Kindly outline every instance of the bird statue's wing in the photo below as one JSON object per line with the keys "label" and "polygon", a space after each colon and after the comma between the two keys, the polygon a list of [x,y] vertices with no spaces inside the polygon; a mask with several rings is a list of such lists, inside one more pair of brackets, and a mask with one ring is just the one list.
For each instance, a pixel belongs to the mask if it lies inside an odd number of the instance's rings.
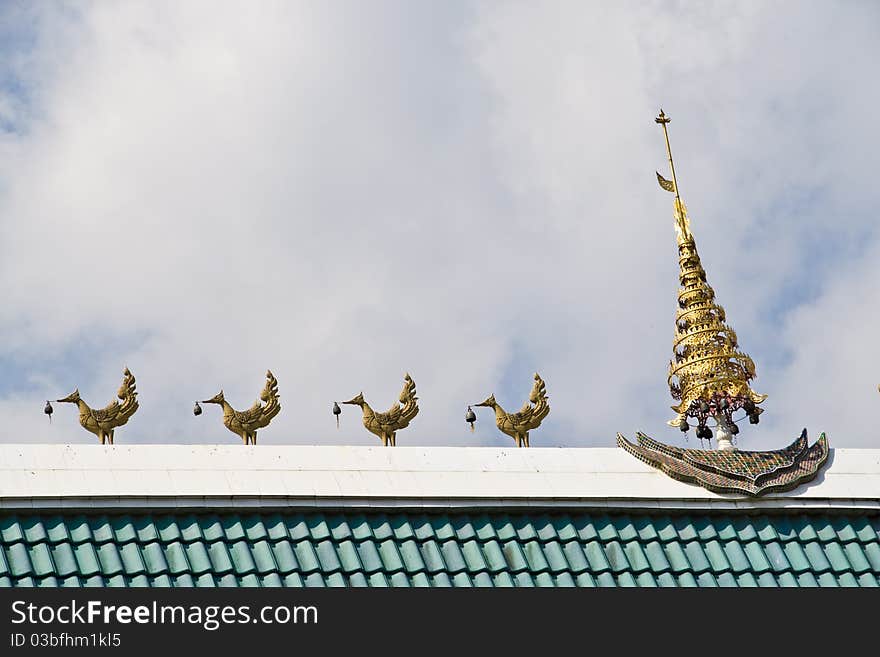
{"label": "bird statue's wing", "polygon": [[118,401],[113,401],[104,408],[102,409],[92,409],[92,415],[96,422],[102,425],[107,424],[113,424],[115,427],[115,423],[120,413],[120,405]]}

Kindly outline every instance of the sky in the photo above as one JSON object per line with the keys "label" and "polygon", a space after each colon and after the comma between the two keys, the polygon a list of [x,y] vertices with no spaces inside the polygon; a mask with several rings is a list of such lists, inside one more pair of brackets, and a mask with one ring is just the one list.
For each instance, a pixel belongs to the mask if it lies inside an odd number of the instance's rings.
{"label": "sky", "polygon": [[739,433],[741,449],[779,449],[807,428],[812,441],[824,430],[832,447],[879,447],[874,421],[880,406],[880,235],[877,228],[880,85],[873,82],[880,55],[880,5],[874,2],[356,2],[186,2],[3,3],[0,7],[0,407],[2,442],[94,443],[71,405],[56,404],[51,424],[41,409],[76,388],[93,408],[111,401],[127,365],[137,379],[140,409],[116,434],[116,443],[236,443],[214,405],[195,418],[192,404],[223,391],[234,408],[251,406],[271,369],[279,381],[282,411],[257,437],[260,444],[378,444],[353,406],[344,406],[338,430],[330,406],[362,392],[374,409],[383,411],[395,401],[408,371],[416,382],[421,412],[398,436],[398,445],[511,446],[487,408],[478,408],[475,432],[463,421],[468,406],[493,394],[508,411],[520,408],[538,371],[546,382],[552,413],[531,436],[532,447],[609,447],[639,430],[670,444],[696,446],[665,422],[673,417],[667,382],[678,286],[672,197],[656,185],[655,170],[669,178],[662,132],[653,120],[662,106],[667,115],[678,182],[711,286],[758,372],[752,388],[768,395],[760,424]]}

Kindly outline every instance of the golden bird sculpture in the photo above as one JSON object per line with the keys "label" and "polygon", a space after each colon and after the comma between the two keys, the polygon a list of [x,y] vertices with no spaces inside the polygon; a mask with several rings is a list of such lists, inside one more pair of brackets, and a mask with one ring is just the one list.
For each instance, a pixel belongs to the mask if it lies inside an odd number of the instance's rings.
{"label": "golden bird sculpture", "polygon": [[[226,401],[222,390],[215,396],[201,403],[219,404],[223,410],[223,425],[232,432],[240,436],[244,444],[256,445],[257,435],[257,430],[266,427],[270,422],[281,410],[279,399],[277,381],[271,371],[267,371],[266,376],[267,380],[259,398],[252,407],[244,411],[237,411]],[[200,414],[201,410],[197,402],[195,411],[196,415]]]}
{"label": "golden bird sculpture", "polygon": [[545,384],[537,372],[534,376],[535,382],[529,396],[529,399],[517,413],[508,413],[496,402],[494,394],[474,406],[491,408],[495,411],[497,428],[505,434],[513,438],[518,447],[529,447],[529,431],[538,428],[543,420],[549,413],[550,409]]}
{"label": "golden bird sculpture", "polygon": [[78,388],[66,398],[55,400],[59,403],[73,403],[77,405],[79,410],[79,421],[81,426],[98,437],[101,444],[114,444],[115,429],[127,423],[138,407],[135,378],[127,367],[124,370],[124,379],[117,392],[117,396],[120,401],[114,400],[102,409],[92,409],[81,399]]}
{"label": "golden bird sculpture", "polygon": [[341,403],[359,406],[363,413],[363,424],[366,429],[380,438],[384,446],[396,446],[396,431],[406,428],[419,411],[416,394],[416,387],[412,377],[407,373],[402,391],[399,397],[399,403],[395,403],[386,413],[376,413],[364,399],[362,392],[352,399]]}

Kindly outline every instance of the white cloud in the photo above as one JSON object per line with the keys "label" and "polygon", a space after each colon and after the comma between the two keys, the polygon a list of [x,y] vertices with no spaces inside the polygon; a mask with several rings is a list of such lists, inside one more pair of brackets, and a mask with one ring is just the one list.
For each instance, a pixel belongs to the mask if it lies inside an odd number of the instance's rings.
{"label": "white cloud", "polygon": [[15,107],[19,130],[0,141],[0,286],[0,335],[13,365],[5,370],[0,413],[16,422],[15,440],[89,441],[69,407],[58,407],[51,429],[40,411],[44,399],[64,396],[76,385],[94,406],[110,400],[126,363],[137,376],[142,408],[117,437],[126,442],[232,441],[213,406],[194,419],[191,404],[223,389],[235,407],[250,406],[268,367],[278,376],[283,408],[260,442],[376,444],[347,406],[337,433],[329,405],[362,391],[381,410],[396,398],[407,370],[417,383],[422,410],[398,444],[507,444],[484,413],[472,435],[463,421],[465,406],[493,392],[507,408],[521,405],[537,368],[546,379],[553,412],[532,445],[613,445],[614,432],[644,430],[672,442],[665,375],[670,350],[677,278],[670,201],[651,178],[666,162],[662,138],[652,119],[661,103],[669,114],[677,169],[710,280],[761,376],[755,388],[770,394],[760,428],[743,433],[743,446],[766,448],[790,440],[805,422],[840,446],[869,445],[876,362],[828,352],[829,335],[844,335],[854,354],[870,335],[871,287],[844,303],[853,281],[870,281],[875,192],[868,173],[880,139],[871,115],[879,91],[867,81],[880,47],[870,30],[876,7],[749,4],[565,5],[265,4],[263,11],[242,12],[235,3],[100,4],[36,14],[36,42],[15,67],[30,93],[26,122],[15,90],[0,98],[0,108]]}

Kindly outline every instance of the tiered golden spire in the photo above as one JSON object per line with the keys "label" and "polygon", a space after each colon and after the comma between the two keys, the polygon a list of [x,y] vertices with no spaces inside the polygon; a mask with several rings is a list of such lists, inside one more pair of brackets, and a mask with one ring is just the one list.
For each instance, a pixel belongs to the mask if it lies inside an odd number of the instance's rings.
{"label": "tiered golden spire", "polygon": [[706,283],[706,273],[702,266],[691,230],[686,207],[681,200],[672,158],[667,128],[670,119],[661,111],[655,121],[663,127],[672,178],[670,182],[657,173],[658,181],[663,189],[675,193],[674,209],[678,245],[681,287],[679,292],[673,358],[670,363],[668,381],[672,397],[681,403],[671,407],[678,415],[669,424],[688,430],[688,416],[697,420],[697,437],[710,439],[713,433],[706,425],[707,418],[714,417],[719,427],[719,448],[733,449],[729,436],[739,432],[732,418],[732,413],[742,407],[755,425],[762,410],[755,405],[765,401],[766,396],[753,391],[748,383],[756,376],[754,363],[750,357],[738,349],[736,332],[725,322],[725,311],[715,300],[714,290]]}

